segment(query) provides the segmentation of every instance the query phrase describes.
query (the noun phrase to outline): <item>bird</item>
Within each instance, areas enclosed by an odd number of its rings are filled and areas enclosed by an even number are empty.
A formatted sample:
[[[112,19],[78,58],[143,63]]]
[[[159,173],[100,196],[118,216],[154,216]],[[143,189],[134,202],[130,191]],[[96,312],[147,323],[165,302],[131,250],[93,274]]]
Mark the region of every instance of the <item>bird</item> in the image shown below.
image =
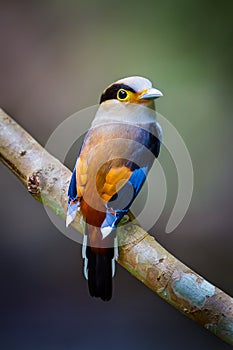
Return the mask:
[[[115,262],[118,256],[117,225],[126,214],[142,187],[149,171],[154,161],[159,155],[162,135],[162,130],[157,120],[154,100],[164,95],[161,91],[153,87],[151,81],[146,78],[138,76],[130,76],[116,81],[107,87],[102,93],[97,111],[80,149],[70,182],[68,192],[68,201],[66,223],[67,228],[80,211],[85,221],[85,232],[83,237],[82,254],[84,261],[84,275],[88,282],[89,292],[92,297],[96,297],[108,302],[112,297],[112,279],[115,273]]]

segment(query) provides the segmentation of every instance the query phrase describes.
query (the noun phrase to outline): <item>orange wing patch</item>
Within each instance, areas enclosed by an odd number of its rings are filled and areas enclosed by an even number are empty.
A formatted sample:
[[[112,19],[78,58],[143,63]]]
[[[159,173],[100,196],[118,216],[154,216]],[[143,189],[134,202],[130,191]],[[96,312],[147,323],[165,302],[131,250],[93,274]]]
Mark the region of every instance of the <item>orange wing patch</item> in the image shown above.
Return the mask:
[[[82,197],[84,193],[85,188],[87,181],[87,173],[88,165],[86,160],[79,157],[76,164],[76,177],[77,191],[78,197]]]
[[[113,195],[117,193],[126,183],[129,179],[132,173],[132,171],[128,168],[124,166],[120,167],[112,167],[106,176],[105,184],[104,185],[102,189],[101,197],[106,201],[109,201]]]

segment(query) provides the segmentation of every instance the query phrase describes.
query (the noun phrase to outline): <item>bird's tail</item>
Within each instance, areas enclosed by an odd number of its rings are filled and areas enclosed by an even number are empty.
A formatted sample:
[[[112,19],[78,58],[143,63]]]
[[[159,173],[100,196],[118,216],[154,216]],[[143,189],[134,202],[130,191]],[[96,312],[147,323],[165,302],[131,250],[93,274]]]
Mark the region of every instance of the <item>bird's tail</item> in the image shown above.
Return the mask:
[[[94,297],[100,297],[102,300],[107,301],[111,299],[112,295],[112,261],[114,254],[114,248],[108,248],[106,253],[102,254],[94,251],[93,252],[89,246],[87,250],[88,266],[88,283],[90,295]]]
[[[115,273],[115,261],[118,256],[118,250],[117,241],[114,237],[114,247],[101,248],[97,249],[93,248],[88,244],[89,240],[87,235],[84,236],[82,253],[84,260],[84,274],[88,282],[89,292],[92,297],[98,297],[105,301],[109,301],[112,296],[112,279]]]

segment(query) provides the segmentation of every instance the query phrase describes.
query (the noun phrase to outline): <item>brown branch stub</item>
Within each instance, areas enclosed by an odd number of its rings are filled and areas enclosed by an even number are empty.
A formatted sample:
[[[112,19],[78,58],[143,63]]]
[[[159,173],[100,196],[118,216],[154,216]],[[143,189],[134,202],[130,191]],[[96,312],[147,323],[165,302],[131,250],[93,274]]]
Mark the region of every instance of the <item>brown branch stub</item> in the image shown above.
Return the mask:
[[[29,177],[27,185],[28,192],[32,194],[37,196],[41,194],[40,180],[40,176],[41,172],[40,171],[36,171],[38,172],[35,172],[30,176]]]
[[[155,239],[142,229],[130,211],[125,223],[120,226],[118,237],[120,244],[120,252],[118,262],[123,266],[133,275],[181,312],[218,336],[223,340],[233,345],[233,299],[225,293],[214,286],[182,263],[162,247]],[[0,109],[0,159],[22,182],[33,196],[60,216],[65,218],[67,203],[67,193],[71,172],[43,148],[24,130]],[[72,226],[82,233],[83,228],[80,223],[80,214],[78,214]]]
[[[25,154],[26,156],[27,151],[25,150],[20,152],[20,156],[23,157]]]

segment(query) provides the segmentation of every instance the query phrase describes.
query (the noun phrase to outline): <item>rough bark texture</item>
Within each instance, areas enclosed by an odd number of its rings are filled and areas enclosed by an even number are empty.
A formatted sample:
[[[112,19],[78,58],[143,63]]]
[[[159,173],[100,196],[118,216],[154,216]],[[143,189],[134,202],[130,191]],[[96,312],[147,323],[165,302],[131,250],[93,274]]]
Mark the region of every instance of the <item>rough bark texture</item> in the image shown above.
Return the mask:
[[[130,212],[127,224],[119,227],[118,234],[120,252],[118,262],[137,278],[169,303],[175,307],[181,312],[218,336],[223,340],[233,345],[233,299],[190,269],[165,250],[155,239],[142,229],[133,216]],[[58,215],[65,219],[67,201],[67,193],[71,172],[41,146],[24,130],[0,109],[0,159],[22,182],[36,199],[41,201]],[[73,225],[79,232],[83,230],[79,216],[77,216]]]

